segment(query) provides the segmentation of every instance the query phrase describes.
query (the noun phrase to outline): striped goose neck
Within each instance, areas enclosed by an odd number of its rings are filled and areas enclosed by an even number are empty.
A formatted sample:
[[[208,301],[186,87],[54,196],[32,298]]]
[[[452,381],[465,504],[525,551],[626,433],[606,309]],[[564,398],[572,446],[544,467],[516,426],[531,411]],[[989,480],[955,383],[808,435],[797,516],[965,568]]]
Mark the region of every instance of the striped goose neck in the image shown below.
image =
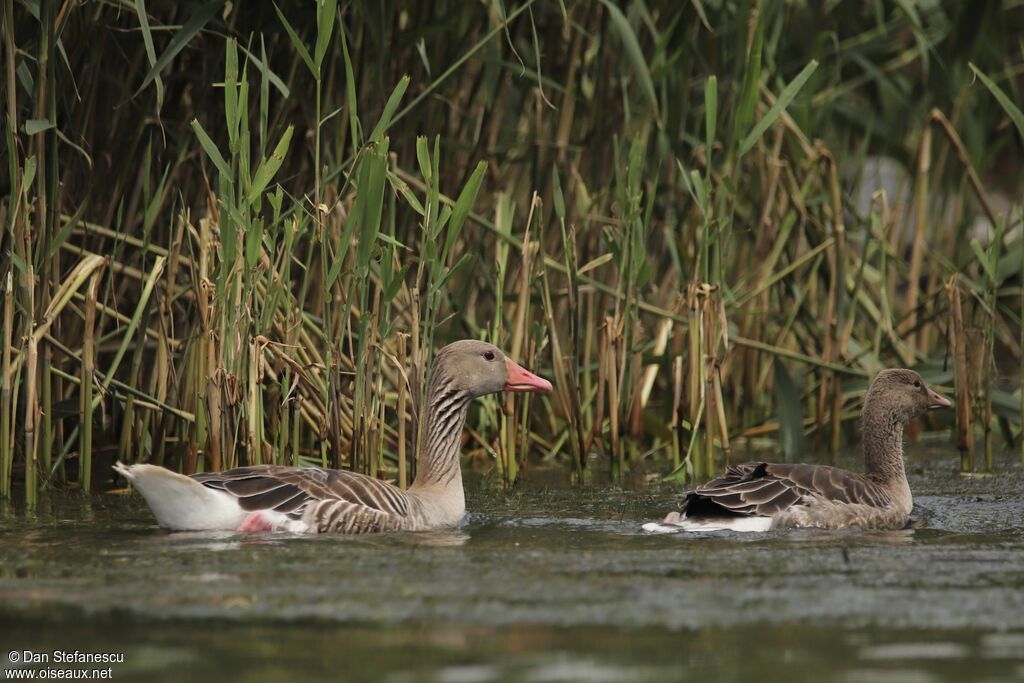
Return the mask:
[[[435,368],[428,386],[425,426],[425,437],[422,452],[418,454],[417,472],[413,487],[447,488],[454,485],[461,492],[460,444],[469,404],[473,397],[468,391],[454,387],[451,379],[439,368]]]

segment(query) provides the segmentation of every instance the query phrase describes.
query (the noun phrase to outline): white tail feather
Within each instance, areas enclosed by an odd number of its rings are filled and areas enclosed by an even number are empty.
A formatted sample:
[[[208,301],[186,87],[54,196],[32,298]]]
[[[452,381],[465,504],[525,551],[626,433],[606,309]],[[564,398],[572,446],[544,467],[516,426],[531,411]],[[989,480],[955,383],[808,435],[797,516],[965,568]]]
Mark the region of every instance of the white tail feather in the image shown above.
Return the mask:
[[[657,533],[699,532],[710,531],[764,532],[770,530],[772,522],[772,517],[756,516],[743,516],[701,519],[690,519],[678,513],[671,513],[660,523],[653,522],[642,525],[645,531]]]
[[[155,465],[139,464],[127,466],[119,462],[113,468],[132,483],[144,497],[161,527],[176,530],[195,530],[236,529],[244,520],[247,515],[240,507],[235,497],[224,492],[209,488],[188,477]]]

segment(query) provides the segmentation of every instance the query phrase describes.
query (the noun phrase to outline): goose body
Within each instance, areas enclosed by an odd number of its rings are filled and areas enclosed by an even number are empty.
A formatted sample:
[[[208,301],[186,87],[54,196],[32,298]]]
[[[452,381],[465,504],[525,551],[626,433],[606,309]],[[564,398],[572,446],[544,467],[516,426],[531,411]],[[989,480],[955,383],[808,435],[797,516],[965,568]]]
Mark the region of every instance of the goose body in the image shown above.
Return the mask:
[[[424,451],[418,455],[417,477],[408,491],[359,473],[311,467],[260,465],[185,476],[155,465],[118,463],[114,468],[141,492],[162,527],[175,530],[289,531],[299,533],[328,533],[359,534],[403,530],[416,531],[458,525],[466,511],[459,459],[460,439],[470,401],[476,397],[500,391],[527,392],[550,392],[550,383],[520,367],[491,344],[466,339],[449,345],[438,352],[428,384]]]
[[[680,510],[669,513],[662,522],[645,524],[644,529],[655,532],[700,531],[762,531],[792,527],[887,529],[902,528],[908,522],[913,502],[903,463],[902,433],[906,423],[930,409],[951,406],[950,401],[928,388],[919,374],[908,369],[884,370],[874,379],[865,397],[862,420],[865,472],[858,473],[831,466],[756,462],[730,466],[724,474],[685,494]]]

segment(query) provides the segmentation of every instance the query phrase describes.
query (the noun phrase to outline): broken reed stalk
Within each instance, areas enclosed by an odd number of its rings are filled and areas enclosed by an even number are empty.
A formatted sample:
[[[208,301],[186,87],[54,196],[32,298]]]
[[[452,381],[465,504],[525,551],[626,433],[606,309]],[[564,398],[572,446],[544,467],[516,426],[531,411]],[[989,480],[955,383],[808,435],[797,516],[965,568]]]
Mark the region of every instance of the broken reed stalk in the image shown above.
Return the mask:
[[[719,398],[714,390],[714,377],[717,372],[718,320],[714,297],[715,288],[706,285],[698,291],[700,305],[702,340],[702,372],[705,428],[704,433],[705,460],[704,471],[709,474],[716,472],[714,453],[714,446],[717,429],[717,420],[719,413]]]
[[[609,364],[606,359],[607,335],[603,326],[598,326],[596,352],[595,360],[597,369],[595,408],[590,430],[584,445],[584,453],[589,453],[591,448],[596,446],[598,452],[604,455],[603,439],[599,438],[603,432],[605,419],[606,401],[606,392],[609,381],[607,377]],[[592,315],[596,317],[597,313],[591,305]],[[607,325],[607,317],[605,317],[605,325]]]
[[[14,455],[14,436],[12,428],[14,406],[12,386],[13,311],[14,307],[13,286],[13,271],[8,270],[5,278],[3,298],[4,304],[3,316],[2,361],[0,368],[0,497],[9,498],[11,493],[11,480]]]
[[[501,310],[505,309],[506,293],[510,280],[509,271],[509,256],[511,248],[507,241],[500,239],[495,241],[494,270],[494,293],[496,309]],[[495,463],[503,483],[506,482],[507,460],[507,451],[506,443],[509,437],[505,410],[506,404],[505,397],[494,398],[498,408],[497,426],[498,434]],[[495,201],[494,224],[503,235],[511,235],[514,213],[514,208],[510,199],[505,193],[499,193]],[[490,340],[499,346],[509,333],[505,329],[504,316],[495,316],[490,331]],[[484,402],[490,402],[489,398]]]
[[[571,462],[575,475],[579,476],[583,464],[581,456],[582,443],[576,443],[576,428],[579,424],[579,403],[581,399],[577,392],[576,386],[565,363],[560,336],[557,331],[557,326],[547,273],[543,269],[540,276],[541,301],[549,331],[553,369],[554,396],[562,412],[569,418]]]
[[[713,387],[717,412],[717,422],[719,429],[718,437],[720,440],[720,447],[722,451],[726,466],[729,462],[731,453],[731,444],[728,429],[728,423],[725,411],[725,402],[723,394],[721,378],[722,374],[720,362],[716,362],[715,369],[713,376]]]
[[[260,432],[260,428],[263,422],[262,413],[261,373],[263,345],[257,336],[249,339],[248,355],[248,366],[246,374],[246,396],[247,406],[245,423],[248,459],[248,464],[252,465],[263,464],[262,439]]]
[[[620,442],[619,419],[618,407],[619,403],[619,397],[618,374],[615,357],[615,342],[617,323],[614,317],[605,315],[602,331],[602,349],[599,355],[600,361],[604,366],[605,379],[607,383],[607,407],[609,422],[609,443],[610,451],[609,464],[614,479],[621,471],[622,447]]]
[[[672,446],[671,457],[673,470],[678,469],[682,461],[681,444],[683,381],[683,357],[680,353],[673,356],[673,398],[670,425],[672,437]]]
[[[205,375],[200,383],[203,387],[201,394],[197,399],[197,405],[205,416],[206,428],[206,440],[202,447],[204,471],[220,471],[223,467],[221,430],[223,422],[218,367],[218,347],[219,337],[214,326],[214,285],[212,281],[214,265],[214,255],[218,249],[212,227],[212,219],[203,217],[200,221],[199,247],[200,251],[199,280],[200,284],[199,306],[202,329],[200,347],[205,354],[199,354],[202,359],[201,367],[205,368]],[[183,469],[186,474],[195,473],[198,463],[190,459]]]
[[[95,335],[97,331],[96,322],[96,304],[99,297],[102,269],[97,269],[90,278],[86,298],[81,365],[80,404],[80,484],[83,491],[91,491],[94,409],[93,396],[95,365]]]
[[[511,332],[511,357],[521,360],[527,338],[527,329],[530,316],[531,273],[533,265],[532,259],[531,230],[534,224],[536,210],[540,207],[540,197],[534,192],[525,227],[521,255],[520,276],[515,318]],[[516,483],[519,467],[517,442],[518,426],[515,401],[513,394],[504,394],[504,412],[502,428],[502,452],[504,460],[504,479],[506,484]]]
[[[568,346],[563,346],[559,336],[555,310],[550,291],[550,282],[545,258],[541,258],[544,309],[552,342],[552,356],[558,380],[555,389],[569,422],[570,433],[569,440],[574,476],[582,478],[587,459],[584,443],[582,404],[584,400],[580,385],[581,318],[576,231],[574,225],[566,226],[566,209],[557,164],[552,167],[553,204],[559,225],[563,257],[566,269],[566,304],[568,316]],[[563,116],[560,132],[568,122]],[[578,40],[572,49],[579,50]]]
[[[983,430],[984,472],[993,472],[993,399],[992,395],[993,381],[991,366],[993,361],[988,343],[986,343],[983,355],[986,362],[984,368],[985,375],[983,381],[984,385]]]
[[[647,406],[659,374],[659,370],[662,364],[657,362],[652,362],[643,367],[642,373],[637,373],[640,388],[635,393],[634,406],[631,417],[634,421],[631,430],[635,436],[640,437],[643,429],[642,420],[644,410]],[[673,327],[673,321],[665,319],[659,322],[651,350],[651,356],[664,359],[668,348],[669,336]]]
[[[824,338],[822,349],[822,359],[828,363],[834,363],[838,329],[836,317],[837,316],[839,289],[846,286],[839,279],[839,265],[840,257],[837,246],[834,241],[832,245],[826,252],[829,268],[829,284],[826,297],[826,305],[822,322]],[[818,395],[817,399],[815,425],[816,432],[815,439],[815,446],[820,449],[824,435],[824,426],[827,413],[827,402],[830,387],[834,384],[836,374],[822,370],[819,374]]]
[[[407,466],[407,442],[406,431],[408,403],[408,383],[404,374],[408,359],[407,354],[407,346],[408,336],[401,333],[398,337],[398,357],[399,371],[397,411],[397,455],[398,485],[403,490],[408,487]]]
[[[993,226],[997,226],[1000,220],[993,208],[987,193],[960,137],[956,130],[940,109],[933,108],[930,113],[930,121],[939,125],[956,151],[958,157],[967,174],[970,185],[987,217]]]
[[[982,265],[985,272],[984,311],[987,318],[983,348],[983,363],[980,370],[982,374],[981,383],[984,394],[983,425],[984,470],[991,473],[993,466],[993,397],[995,366],[995,345],[998,321],[997,317],[999,280],[997,275],[1007,220],[1001,218],[995,225],[995,233],[987,251],[982,257],[988,260],[987,268]]]
[[[53,450],[56,433],[54,429],[55,425],[53,418],[54,410],[54,385],[60,382],[60,378],[53,375],[51,371],[53,367],[53,344],[45,343],[42,348],[42,360],[40,372],[40,376],[43,380],[42,385],[41,429],[43,436],[40,442],[40,460],[39,471],[43,476],[36,480],[44,483],[49,479],[53,459]],[[59,269],[53,269],[52,272],[59,272]]]
[[[956,418],[955,439],[957,446],[961,453],[961,472],[969,472],[974,470],[975,462],[974,441],[971,431],[971,414],[973,402],[969,372],[968,341],[963,318],[961,290],[958,282],[958,278],[955,274],[949,280],[946,287],[950,308],[950,320],[948,328],[949,343],[954,366],[954,383],[956,399]]]
[[[716,439],[727,463],[731,450],[721,380],[721,368],[728,352],[728,324],[719,286],[705,287],[702,304],[705,362],[704,374],[705,384],[705,413],[707,422],[706,439],[707,457],[706,472],[711,473],[717,471],[714,447]]]
[[[914,206],[915,225],[908,276],[908,283],[906,301],[907,318],[903,329],[907,334],[909,346],[918,348],[917,312],[920,295],[920,284],[925,245],[925,234],[929,223],[927,219],[927,202],[931,164],[931,128],[926,126],[923,130],[919,144]]]
[[[687,287],[687,305],[688,315],[687,336],[689,341],[688,354],[688,369],[686,383],[688,392],[687,403],[691,435],[691,445],[686,455],[693,469],[693,476],[698,480],[709,474],[705,469],[703,460],[694,454],[701,451],[700,419],[705,407],[703,347],[704,340],[703,327],[704,321],[700,291],[700,286],[696,283],[690,283]]]
[[[841,198],[838,168],[834,156],[821,144],[819,152],[827,164],[829,193],[831,204],[831,222],[835,244],[833,251],[835,256],[834,269],[834,276],[837,282],[834,318],[829,319],[832,339],[835,346],[834,352],[836,361],[841,363],[845,355],[845,320],[847,316],[846,277],[846,261],[848,257],[844,211]],[[833,372],[831,377],[830,434],[830,450],[834,455],[839,451],[841,431],[842,385],[841,375]]]
[[[26,500],[26,504],[30,509],[36,505],[38,491],[36,484],[38,463],[37,458],[36,438],[37,434],[39,410],[37,394],[38,380],[38,339],[30,325],[25,358],[26,398],[24,413],[24,421],[25,465],[24,480]]]

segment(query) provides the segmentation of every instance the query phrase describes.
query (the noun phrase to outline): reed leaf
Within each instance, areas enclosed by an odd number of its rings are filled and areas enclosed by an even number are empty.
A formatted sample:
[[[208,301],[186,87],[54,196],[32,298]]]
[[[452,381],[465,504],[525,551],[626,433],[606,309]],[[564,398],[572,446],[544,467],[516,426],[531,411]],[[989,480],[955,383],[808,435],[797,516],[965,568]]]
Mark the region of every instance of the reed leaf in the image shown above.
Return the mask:
[[[319,79],[319,70],[308,50],[290,23],[275,2],[273,4],[278,17],[285,29],[294,48],[313,76]]]
[[[252,180],[248,195],[248,201],[251,205],[263,194],[270,182],[275,176],[283,163],[288,152],[294,128],[293,126],[288,126],[282,136],[270,157],[262,160]]]
[[[811,60],[804,68],[783,90],[766,114],[754,126],[746,136],[741,143],[738,152],[740,156],[745,155],[756,143],[767,129],[771,127],[800,91],[806,82],[817,68],[818,64],[817,60]]]
[[[231,170],[220,151],[197,119],[193,119],[191,125],[203,149],[207,154],[221,175],[227,177],[231,175]]]
[[[1024,141],[1024,113],[1016,105],[1013,101],[997,84],[975,65],[972,62],[969,66],[973,72],[993,95],[1010,118],[1014,125],[1023,143]]]
[[[659,112],[658,101],[652,77],[637,36],[628,20],[619,8],[610,0],[601,0],[607,11],[611,22],[624,49],[626,57],[643,94],[647,100],[655,119],[659,120]]]
[[[442,254],[447,255],[460,236],[466,219],[476,199],[483,181],[487,168],[486,162],[480,162],[476,167],[460,193],[452,209],[451,217],[448,223],[444,249]]]
[[[395,87],[387,101],[382,112],[381,116],[369,137],[369,142],[379,142],[391,124],[395,112],[399,106],[409,84],[411,78],[407,75],[401,78]]]
[[[151,83],[156,82],[158,91],[162,91],[161,73],[174,59],[195,37],[223,7],[224,0],[213,0],[200,4],[195,13],[181,27],[174,35],[159,57],[155,57],[151,31],[146,14],[144,0],[136,0],[136,6],[151,66],[139,87],[135,91],[133,97],[138,97]],[[163,100],[161,93],[157,99]]]
[[[317,0],[317,15],[316,19],[317,33],[313,62],[315,68],[314,73],[320,74],[334,28],[337,10],[337,0]]]

